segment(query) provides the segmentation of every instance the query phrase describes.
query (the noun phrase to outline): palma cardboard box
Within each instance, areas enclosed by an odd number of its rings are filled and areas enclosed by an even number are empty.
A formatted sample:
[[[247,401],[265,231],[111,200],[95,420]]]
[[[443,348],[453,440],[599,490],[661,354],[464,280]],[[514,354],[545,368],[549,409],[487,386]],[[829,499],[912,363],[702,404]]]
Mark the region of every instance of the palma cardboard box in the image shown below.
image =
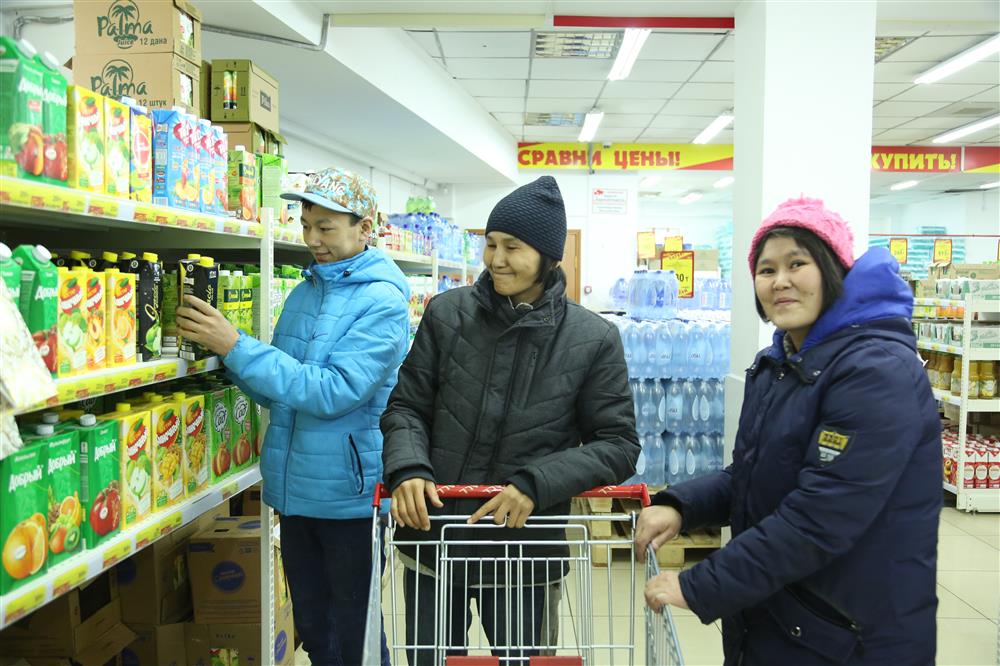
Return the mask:
[[[129,53],[125,54],[77,54],[72,61],[74,80],[84,87],[114,99],[129,97],[136,100],[137,104],[150,110],[165,109],[180,106],[190,113],[198,114],[201,101],[200,70],[198,66],[173,53]]]
[[[201,29],[201,14],[194,5],[184,0],[76,0],[73,4],[77,55],[97,54],[174,53],[193,63],[200,63],[202,42]]]
[[[275,610],[275,637],[271,655],[262,658],[260,654],[261,642],[261,623],[221,624],[204,624],[190,623],[185,625],[186,655],[188,666],[215,666],[218,662],[212,659],[222,654],[227,660],[223,663],[250,664],[273,664],[277,666],[290,666],[295,662],[294,627],[291,603]]]
[[[278,82],[250,60],[212,60],[211,103],[212,122],[252,122],[271,132],[279,132],[279,91]]]

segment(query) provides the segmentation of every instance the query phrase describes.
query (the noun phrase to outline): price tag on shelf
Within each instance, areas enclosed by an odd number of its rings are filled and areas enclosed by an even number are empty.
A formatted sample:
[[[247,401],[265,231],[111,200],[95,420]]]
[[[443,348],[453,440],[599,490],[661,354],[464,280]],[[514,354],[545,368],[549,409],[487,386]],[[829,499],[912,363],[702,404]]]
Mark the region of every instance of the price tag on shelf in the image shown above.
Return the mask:
[[[137,222],[154,223],[156,220],[157,211],[152,205],[140,203],[135,206],[133,216],[133,220]]]
[[[153,367],[154,374],[153,381],[158,383],[170,380],[176,378],[177,374],[176,365],[166,364],[158,365]]]
[[[181,527],[183,520],[183,516],[181,510],[176,510],[159,521],[158,526],[158,530],[159,536],[165,536],[170,533]]]
[[[102,555],[102,560],[103,568],[109,568],[115,564],[125,559],[132,554],[133,550],[131,539],[126,538],[105,548]]]
[[[933,251],[933,263],[950,263],[952,260],[952,239],[949,238],[945,239],[939,238],[934,240]]]
[[[61,403],[71,402],[75,400],[80,393],[84,393],[83,397],[89,396],[89,384],[88,380],[71,379],[63,380],[58,386],[58,398]]]
[[[154,211],[154,217],[152,221],[158,225],[169,226],[176,226],[177,220],[177,214],[169,209],[157,208]]]
[[[197,229],[205,231],[209,231],[214,230],[215,226],[214,222],[209,218],[203,216],[199,216],[193,220],[193,227]]]
[[[159,523],[154,523],[139,531],[136,536],[136,550],[141,549],[149,545],[159,537]]]
[[[23,206],[30,206],[34,189],[31,184],[20,181],[13,181],[8,189],[11,204]]]
[[[53,596],[58,596],[64,594],[83,583],[87,576],[88,570],[88,563],[85,562],[70,569],[66,572],[56,577],[53,583]]]
[[[207,369],[208,359],[200,359],[200,360],[189,362],[187,369],[186,374],[189,375],[205,372]]]
[[[155,380],[157,366],[153,364],[143,364],[138,369],[137,373],[141,384],[152,384]]]
[[[221,231],[225,233],[232,234],[240,234],[240,222],[233,220],[223,220],[222,223],[222,227]]]
[[[906,264],[908,257],[908,242],[906,238],[890,238],[889,249],[890,253],[897,261],[901,265]]]
[[[172,225],[184,228],[191,228],[193,225],[193,221],[188,213],[174,213]]]
[[[241,224],[241,235],[247,235],[253,237],[263,237],[263,232],[261,226],[258,224],[252,224],[246,223],[245,229]]]
[[[220,491],[221,492],[223,501],[224,501],[235,495],[238,490],[238,480],[234,480],[221,486]]]
[[[121,203],[112,197],[92,197],[88,206],[88,213],[92,215],[105,217],[118,218]]]
[[[51,202],[56,204],[53,208],[66,212],[76,214],[84,214],[87,210],[88,198],[86,193],[69,188],[61,188],[51,195]]]
[[[661,256],[662,269],[668,271],[674,271],[678,282],[678,297],[688,299],[694,297],[694,251],[682,251],[680,252],[663,252]]]
[[[44,603],[46,595],[46,589],[44,581],[38,581],[12,601],[8,603],[4,609],[4,624],[8,625],[20,619],[36,609]]]

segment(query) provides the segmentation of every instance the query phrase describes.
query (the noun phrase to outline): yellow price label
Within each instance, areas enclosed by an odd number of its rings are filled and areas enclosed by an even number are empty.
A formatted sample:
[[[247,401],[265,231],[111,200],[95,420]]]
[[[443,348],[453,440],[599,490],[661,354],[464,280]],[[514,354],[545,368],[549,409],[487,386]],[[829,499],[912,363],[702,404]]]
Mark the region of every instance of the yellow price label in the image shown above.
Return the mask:
[[[83,563],[72,568],[66,572],[56,577],[53,583],[53,595],[58,596],[66,593],[72,589],[78,586],[86,580],[88,571],[88,563]]]
[[[136,550],[141,549],[152,543],[154,541],[159,537],[159,523],[155,523],[139,531],[136,536]]]
[[[125,559],[133,553],[132,541],[126,538],[121,541],[112,544],[104,549],[102,556],[102,560],[103,568],[108,568]]]
[[[59,383],[58,390],[58,397],[60,402],[71,402],[75,400],[80,393],[84,393],[84,397],[89,394],[89,380],[71,379]]]
[[[45,601],[46,591],[45,585],[43,581],[39,581],[15,599],[7,604],[4,610],[4,621],[6,625],[16,621],[25,616],[42,605]]]
[[[661,255],[662,270],[673,271],[678,282],[678,297],[689,299],[694,297],[694,251],[668,252],[664,251]]]
[[[952,260],[952,240],[939,238],[934,241],[933,252],[933,259],[934,263],[950,263]]]
[[[137,222],[153,223],[156,221],[157,211],[153,206],[146,204],[137,204],[134,210],[133,219]]]
[[[253,224],[255,225],[248,225],[244,233],[241,225],[241,235],[248,235],[254,237],[260,237],[263,235],[263,231],[259,225]]]
[[[656,255],[656,249],[655,232],[638,232],[637,239],[638,259],[653,259]]]
[[[237,479],[227,483],[220,488],[221,492],[223,501],[224,501],[235,495],[238,490],[238,483]]]
[[[208,359],[201,359],[189,363],[186,372],[187,375],[190,375],[205,372],[207,368]]]
[[[173,225],[176,226],[186,228],[191,228],[193,225],[193,220],[185,213],[174,213],[173,216]]]
[[[141,384],[149,384],[155,381],[157,366],[150,364],[144,364],[138,368],[137,373]]]
[[[200,216],[195,218],[192,222],[192,226],[197,229],[206,231],[210,231],[215,229],[215,225],[213,221],[209,218],[202,216]]]
[[[32,199],[33,190],[30,184],[16,181],[11,184],[9,189],[10,203],[14,205],[29,206]]]
[[[55,208],[62,211],[77,214],[82,214],[86,212],[88,207],[87,205],[88,201],[86,193],[74,190],[69,188],[66,188],[51,194],[51,202],[56,204]]]
[[[96,198],[92,197],[88,207],[88,212],[92,215],[113,218],[117,218],[120,211],[120,202],[113,198],[109,197],[102,197]]]
[[[222,232],[230,234],[239,234],[240,230],[240,222],[227,220],[222,223]]]
[[[683,236],[671,236],[664,239],[663,250],[665,252],[679,252],[684,250],[683,245]]]
[[[178,510],[173,512],[165,517],[159,522],[158,527],[159,535],[163,537],[179,528],[180,528],[183,523],[183,517],[182,512]]]
[[[906,264],[908,259],[908,242],[906,238],[890,238],[889,249],[890,253],[897,261],[901,265]]]
[[[177,369],[176,365],[164,364],[166,365],[158,365],[153,367],[154,374],[153,381],[158,383],[170,380],[177,377]]]

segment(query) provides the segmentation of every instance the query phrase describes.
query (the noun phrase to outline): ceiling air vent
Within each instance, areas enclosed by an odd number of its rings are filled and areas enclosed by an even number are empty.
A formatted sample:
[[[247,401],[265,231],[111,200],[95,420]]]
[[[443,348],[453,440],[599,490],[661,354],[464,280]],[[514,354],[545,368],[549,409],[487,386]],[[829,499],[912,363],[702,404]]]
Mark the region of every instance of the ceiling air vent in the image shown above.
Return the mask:
[[[616,54],[621,38],[622,32],[569,32],[554,31],[550,32],[535,32],[533,48],[534,58],[609,59]]]
[[[876,37],[874,53],[874,62],[878,63],[899,50],[916,39],[915,37]]]
[[[956,102],[927,114],[928,117],[951,117],[968,118],[973,119],[988,116],[997,112],[997,105],[987,102]]]
[[[581,127],[585,116],[581,113],[540,113],[532,112],[525,114],[524,125],[555,127]]]

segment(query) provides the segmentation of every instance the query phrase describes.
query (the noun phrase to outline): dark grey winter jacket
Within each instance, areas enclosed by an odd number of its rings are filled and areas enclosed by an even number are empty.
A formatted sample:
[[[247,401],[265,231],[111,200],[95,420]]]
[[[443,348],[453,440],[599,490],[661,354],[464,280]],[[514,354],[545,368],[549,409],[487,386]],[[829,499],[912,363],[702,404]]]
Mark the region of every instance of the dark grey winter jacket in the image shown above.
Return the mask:
[[[452,290],[431,299],[382,418],[384,479],[391,490],[409,478],[424,478],[438,483],[513,484],[535,501],[535,515],[568,515],[571,497],[595,486],[619,483],[632,476],[640,450],[622,345],[616,326],[566,298],[561,270],[531,312],[520,316],[494,291],[491,277],[485,271],[474,287]],[[478,538],[540,539],[547,530],[505,530],[484,535],[480,529]],[[471,514],[483,503],[480,499],[445,502],[444,515]],[[396,538],[435,539],[423,532],[399,530]]]

